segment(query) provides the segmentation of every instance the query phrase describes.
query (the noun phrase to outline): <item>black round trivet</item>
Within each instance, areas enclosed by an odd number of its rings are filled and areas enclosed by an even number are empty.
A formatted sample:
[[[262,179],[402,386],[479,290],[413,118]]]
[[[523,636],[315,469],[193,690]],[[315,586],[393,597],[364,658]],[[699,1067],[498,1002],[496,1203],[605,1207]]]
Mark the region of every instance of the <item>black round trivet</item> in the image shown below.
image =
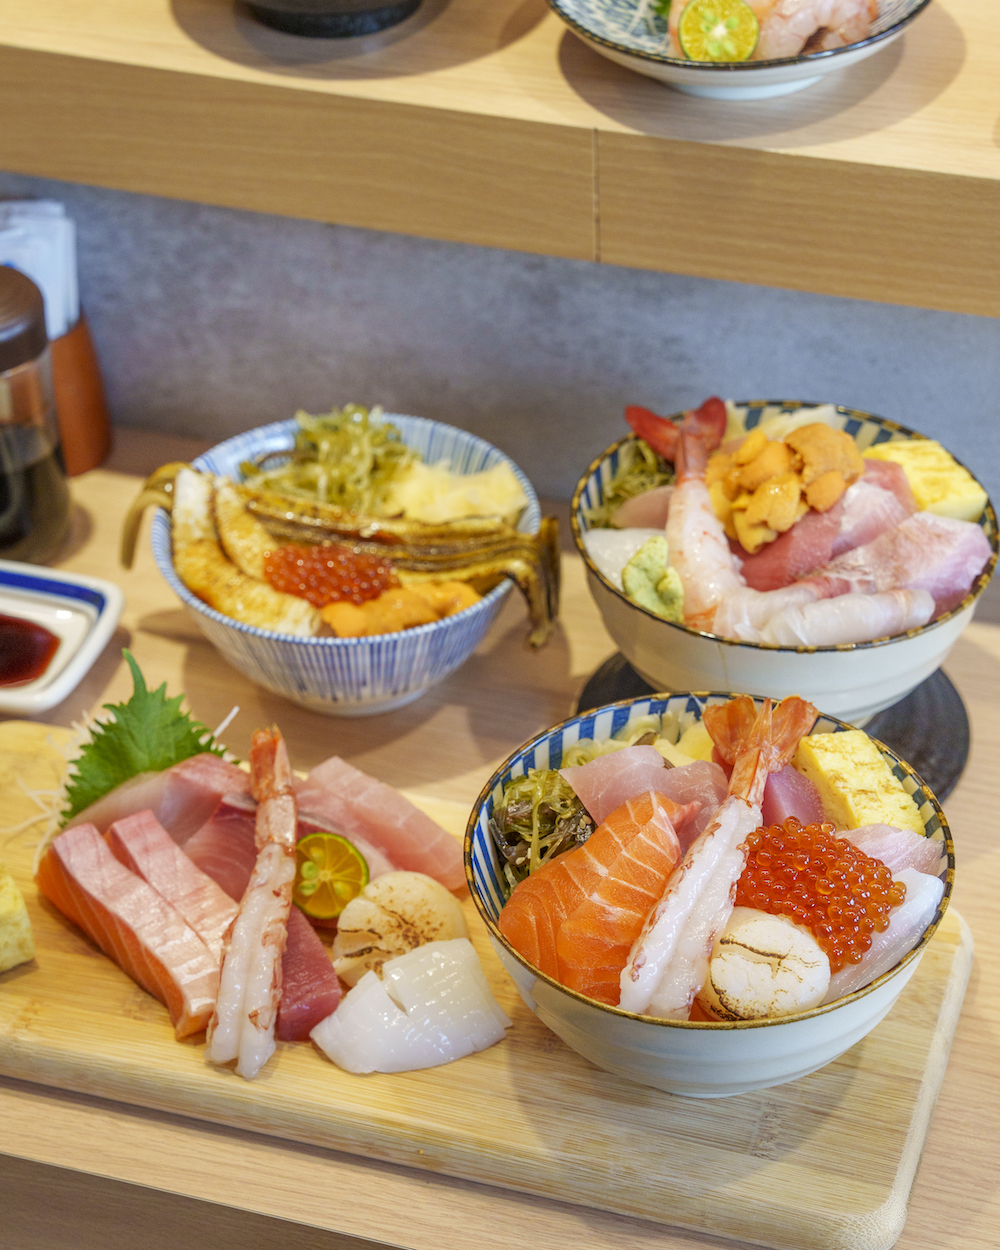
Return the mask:
[[[953,791],[967,763],[970,746],[970,727],[966,709],[955,687],[945,673],[939,669],[896,704],[872,717],[864,726],[866,732],[881,741],[915,769],[941,802]],[[616,653],[601,665],[586,683],[578,701],[578,714],[611,702],[653,694],[652,688],[635,672],[621,653]]]
[[[347,38],[374,34],[397,24],[409,17],[419,6],[421,0],[396,0],[390,3],[366,5],[360,0],[332,0],[328,5],[319,0],[275,0],[275,4],[261,3],[249,3],[248,8],[255,18],[267,26],[289,33],[312,38]]]

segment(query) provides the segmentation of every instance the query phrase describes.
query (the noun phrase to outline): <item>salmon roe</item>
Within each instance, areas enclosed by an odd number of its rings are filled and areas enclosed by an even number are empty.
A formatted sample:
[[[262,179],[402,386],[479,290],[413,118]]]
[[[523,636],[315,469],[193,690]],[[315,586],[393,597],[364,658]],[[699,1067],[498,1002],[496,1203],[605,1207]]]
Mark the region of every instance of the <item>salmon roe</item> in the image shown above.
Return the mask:
[[[289,544],[265,555],[265,578],[277,590],[304,598],[319,609],[333,602],[349,601],[359,605],[380,596],[386,590],[400,584],[389,563],[373,556],[358,552],[349,546],[328,544],[312,546]]]
[[[836,837],[832,823],[812,824],[805,828],[793,816],[780,825],[760,828],[747,838],[748,862],[737,884],[736,904],[789,918],[809,929],[830,960],[832,973],[849,963],[860,963],[871,944],[873,933],[887,929],[890,910],[904,901],[906,890],[904,883],[894,883],[888,867],[862,852],[846,839]]]

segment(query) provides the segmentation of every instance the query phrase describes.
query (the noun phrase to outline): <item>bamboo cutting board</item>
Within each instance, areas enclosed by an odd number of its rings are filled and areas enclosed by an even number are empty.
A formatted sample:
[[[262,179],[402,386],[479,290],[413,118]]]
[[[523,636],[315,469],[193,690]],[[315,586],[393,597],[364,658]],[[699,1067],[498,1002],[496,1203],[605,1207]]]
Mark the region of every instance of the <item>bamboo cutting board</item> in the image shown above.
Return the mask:
[[[30,864],[41,825],[11,831],[39,810],[28,792],[54,792],[61,778],[67,731],[21,721],[0,723],[0,858],[26,894],[37,943],[37,960],[0,976],[0,1074],[656,1221],[785,1250],[882,1250],[893,1245],[904,1224],[907,1199],[945,1066],[971,963],[971,939],[961,918],[950,912],[888,1020],[839,1060],[813,1076],[776,1088],[710,1103],[673,1097],[602,1072],[568,1049],[525,1008],[494,956],[470,903],[469,925],[495,995],[514,1022],[506,1040],[483,1054],[425,1072],[360,1078],[339,1071],[308,1044],[282,1044],[265,1071],[252,1083],[204,1064],[202,1039],[176,1043],[164,1009],[129,980],[36,892]],[[466,810],[454,802],[421,803],[457,833],[464,825]]]

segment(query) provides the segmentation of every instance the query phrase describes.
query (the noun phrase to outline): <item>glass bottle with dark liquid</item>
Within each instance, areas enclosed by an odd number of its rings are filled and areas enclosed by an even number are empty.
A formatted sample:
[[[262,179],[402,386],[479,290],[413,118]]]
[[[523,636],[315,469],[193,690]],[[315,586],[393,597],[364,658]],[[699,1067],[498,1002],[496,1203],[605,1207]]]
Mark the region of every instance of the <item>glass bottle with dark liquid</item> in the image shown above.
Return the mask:
[[[55,554],[65,538],[69,526],[70,500],[59,445],[42,296],[33,282],[15,269],[0,266],[0,558],[41,563]]]

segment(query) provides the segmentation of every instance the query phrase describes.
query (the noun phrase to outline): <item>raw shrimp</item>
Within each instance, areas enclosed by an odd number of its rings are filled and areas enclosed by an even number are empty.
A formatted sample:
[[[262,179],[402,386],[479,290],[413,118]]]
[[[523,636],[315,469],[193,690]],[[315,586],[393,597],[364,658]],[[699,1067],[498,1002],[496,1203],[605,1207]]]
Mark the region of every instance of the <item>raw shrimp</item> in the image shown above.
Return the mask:
[[[775,707],[766,699],[749,729],[751,702],[746,696],[705,719],[724,756],[737,747],[728,794],[714,819],[694,843],[669,878],[663,897],[649,914],[621,975],[620,1007],[628,1011],[675,1019],[687,1019],[695,996],[705,982],[712,945],[732,912],[735,887],[747,859],[744,841],[761,823],[760,805],[768,774],[780,770],[790,761],[802,736],[810,730],[817,716],[815,707],[794,695]]]
[[[809,52],[831,50],[861,41],[869,35],[871,23],[879,16],[878,0],[748,0],[758,19],[760,34],[752,59],[756,61],[798,56],[809,45]]]
[[[217,1006],[208,1030],[208,1059],[221,1065],[237,1059],[236,1072],[251,1080],[273,1053],[276,1016],[281,994],[281,961],[287,938],[287,929],[296,865],[295,849],[297,812],[287,751],[278,730],[256,732],[252,740],[250,756],[253,793],[257,803],[255,832],[258,854],[253,873],[227,941]]]
[[[671,565],[679,575],[684,589],[685,625],[695,629],[712,632],[717,607],[729,596],[745,588],[745,582],[738,570],[722,524],[716,515],[705,480],[707,452],[704,440],[696,434],[682,432],[679,444],[677,485],[671,499],[666,530]]]

